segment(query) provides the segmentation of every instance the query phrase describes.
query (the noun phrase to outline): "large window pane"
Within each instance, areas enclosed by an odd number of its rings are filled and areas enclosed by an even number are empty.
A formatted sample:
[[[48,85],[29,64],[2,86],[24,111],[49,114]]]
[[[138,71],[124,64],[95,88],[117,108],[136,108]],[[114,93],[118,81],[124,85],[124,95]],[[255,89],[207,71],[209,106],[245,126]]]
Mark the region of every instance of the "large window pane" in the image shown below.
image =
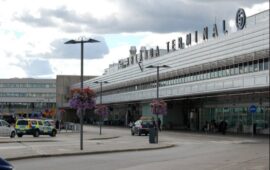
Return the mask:
[[[226,76],[229,76],[230,74],[230,69],[228,65],[226,68]]]
[[[248,73],[249,71],[248,67],[248,63],[246,61],[244,64],[244,73]]]
[[[253,62],[251,60],[248,64],[249,70],[249,72],[253,72],[254,70],[253,66]]]
[[[239,73],[241,74],[245,73],[244,72],[243,64],[241,62],[239,65]]]
[[[234,75],[235,74],[235,70],[233,66],[230,66],[230,75]]]
[[[255,72],[259,70],[258,61],[256,61],[258,60],[254,61],[254,70]]]
[[[268,70],[269,68],[269,61],[267,57],[265,60],[264,58],[264,70]]]
[[[263,69],[263,59],[260,59],[259,62],[259,71],[262,71]]]
[[[234,66],[235,70],[234,68],[235,71],[234,72],[235,74],[239,74],[239,68],[238,64],[235,64]]]

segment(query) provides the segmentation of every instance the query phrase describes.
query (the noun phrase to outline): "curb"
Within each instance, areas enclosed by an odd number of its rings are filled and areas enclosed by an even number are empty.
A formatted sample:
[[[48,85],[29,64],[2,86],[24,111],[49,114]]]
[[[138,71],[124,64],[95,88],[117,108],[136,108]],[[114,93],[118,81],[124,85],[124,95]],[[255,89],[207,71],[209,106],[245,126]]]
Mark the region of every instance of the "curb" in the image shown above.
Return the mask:
[[[27,140],[25,141],[0,141],[0,145],[2,143],[21,143],[34,142],[32,143],[37,142],[58,142],[58,140],[41,140],[43,141],[39,140]]]
[[[173,144],[168,144],[167,146],[163,146],[154,148],[142,148],[124,149],[113,150],[99,151],[81,152],[68,153],[54,154],[46,154],[38,155],[26,156],[10,158],[4,158],[8,161],[13,161],[26,159],[39,158],[59,157],[72,156],[89,155],[101,154],[112,153],[126,152],[135,151],[140,151],[155,150],[162,149],[171,148],[177,145]]]

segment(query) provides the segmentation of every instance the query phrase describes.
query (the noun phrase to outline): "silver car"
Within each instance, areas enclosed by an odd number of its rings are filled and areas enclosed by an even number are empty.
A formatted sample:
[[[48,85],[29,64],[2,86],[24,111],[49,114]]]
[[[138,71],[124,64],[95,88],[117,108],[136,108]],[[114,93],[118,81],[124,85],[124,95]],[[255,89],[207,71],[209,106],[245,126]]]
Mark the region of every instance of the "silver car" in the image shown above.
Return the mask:
[[[1,120],[0,118],[0,136],[4,136],[14,138],[16,134],[14,127],[12,127],[9,123],[4,120]]]

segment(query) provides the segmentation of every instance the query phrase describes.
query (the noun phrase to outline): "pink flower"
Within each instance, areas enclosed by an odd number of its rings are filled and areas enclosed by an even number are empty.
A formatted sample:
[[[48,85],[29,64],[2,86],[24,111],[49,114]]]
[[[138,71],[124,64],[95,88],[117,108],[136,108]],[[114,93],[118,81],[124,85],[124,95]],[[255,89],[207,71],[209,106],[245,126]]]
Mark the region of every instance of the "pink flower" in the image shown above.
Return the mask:
[[[103,117],[107,116],[109,113],[109,108],[105,105],[97,105],[95,111],[95,113]]]
[[[160,99],[159,100],[155,99],[150,103],[152,113],[158,115],[166,115],[167,113],[167,106],[166,102]]]
[[[70,107],[78,110],[87,109],[93,109],[95,106],[96,105],[95,100],[95,94],[93,90],[89,88],[86,88],[82,90],[77,88],[76,89],[72,89],[71,92],[72,97],[71,98],[69,101],[69,103]]]

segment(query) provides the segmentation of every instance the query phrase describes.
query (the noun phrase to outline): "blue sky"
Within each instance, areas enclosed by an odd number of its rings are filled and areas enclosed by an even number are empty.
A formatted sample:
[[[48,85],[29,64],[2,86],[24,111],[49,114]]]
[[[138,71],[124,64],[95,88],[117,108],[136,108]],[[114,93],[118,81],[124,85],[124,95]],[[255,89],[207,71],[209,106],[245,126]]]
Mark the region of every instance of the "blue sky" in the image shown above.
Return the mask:
[[[221,23],[223,19],[227,19],[228,27],[233,28],[236,10],[240,8],[244,8],[248,17],[249,16],[270,8],[268,0],[172,0],[168,1],[156,0],[134,0],[130,1],[124,0],[100,0],[93,3],[89,1],[77,0],[25,0],[21,1],[15,0],[0,0],[0,38],[1,44],[0,53],[1,59],[0,78],[24,78],[28,77],[35,78],[56,78],[57,74],[72,75],[80,75],[80,47],[78,46],[63,44],[68,40],[84,36],[102,41],[96,44],[89,44],[85,46],[85,53],[84,72],[88,75],[101,75],[108,66],[113,63],[117,63],[119,59],[128,57],[130,46],[136,46],[138,51],[142,45],[148,48],[159,46],[162,48],[166,48],[166,42],[181,36],[185,37],[185,34],[196,30],[200,30],[205,26],[212,26],[216,18],[216,23]]]
[[[139,45],[141,41],[144,37],[143,35],[131,35],[123,34],[125,35],[119,34],[107,34],[109,35],[104,35],[104,37],[106,41],[109,48],[116,48],[116,47],[124,45],[137,46]]]

